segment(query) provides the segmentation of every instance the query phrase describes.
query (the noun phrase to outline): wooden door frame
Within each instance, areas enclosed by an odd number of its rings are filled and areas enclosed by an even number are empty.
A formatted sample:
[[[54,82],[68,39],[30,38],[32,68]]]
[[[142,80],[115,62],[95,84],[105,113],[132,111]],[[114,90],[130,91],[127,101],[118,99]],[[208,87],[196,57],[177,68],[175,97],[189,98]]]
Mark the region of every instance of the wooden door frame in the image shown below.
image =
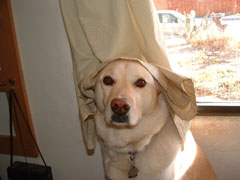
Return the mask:
[[[1,68],[0,75],[0,83],[3,83],[0,87],[0,92],[7,92],[11,88],[9,83],[6,83],[11,79],[15,79],[14,88],[15,92],[20,102],[20,104],[28,123],[29,124],[34,137],[36,138],[33,127],[28,101],[25,88],[20,58],[18,48],[15,29],[14,27],[14,23],[10,1],[11,0],[0,0],[0,64]],[[17,109],[23,140],[24,148],[26,156],[31,157],[38,157],[39,154],[35,146],[27,127],[21,114],[19,110]],[[22,149],[19,136],[19,131],[18,131],[15,117],[13,117],[13,123],[14,129],[16,134],[13,139],[14,151],[13,151],[15,155],[24,155]],[[10,154],[10,136],[4,135],[0,135],[0,153],[6,154]],[[3,86],[4,83],[8,85]]]

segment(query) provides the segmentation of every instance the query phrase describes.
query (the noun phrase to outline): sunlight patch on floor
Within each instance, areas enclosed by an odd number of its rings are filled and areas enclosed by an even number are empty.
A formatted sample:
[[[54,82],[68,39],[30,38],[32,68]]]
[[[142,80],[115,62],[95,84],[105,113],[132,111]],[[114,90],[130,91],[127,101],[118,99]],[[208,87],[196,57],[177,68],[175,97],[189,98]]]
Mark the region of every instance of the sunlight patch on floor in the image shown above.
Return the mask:
[[[192,164],[193,163],[196,156],[197,151],[197,147],[195,142],[190,131],[188,131],[185,142],[184,147],[184,151],[181,151],[181,148],[180,148],[176,158],[176,162],[174,168],[175,173],[175,177],[174,180],[176,180],[180,179]]]

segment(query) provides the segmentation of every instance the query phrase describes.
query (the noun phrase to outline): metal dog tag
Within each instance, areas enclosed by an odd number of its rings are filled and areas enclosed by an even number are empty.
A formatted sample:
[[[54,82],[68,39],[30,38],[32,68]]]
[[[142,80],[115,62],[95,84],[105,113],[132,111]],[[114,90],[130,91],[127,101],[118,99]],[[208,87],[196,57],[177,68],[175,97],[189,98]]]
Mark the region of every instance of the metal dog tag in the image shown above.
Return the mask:
[[[138,173],[138,169],[134,166],[132,166],[130,170],[129,168],[128,175],[128,177],[131,178],[137,177]]]

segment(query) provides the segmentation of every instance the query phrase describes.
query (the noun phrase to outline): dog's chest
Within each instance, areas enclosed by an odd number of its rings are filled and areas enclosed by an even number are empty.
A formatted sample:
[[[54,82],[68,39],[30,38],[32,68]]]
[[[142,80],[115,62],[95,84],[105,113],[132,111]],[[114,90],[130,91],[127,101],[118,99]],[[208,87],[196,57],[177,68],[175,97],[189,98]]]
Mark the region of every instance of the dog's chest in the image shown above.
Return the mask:
[[[140,153],[137,153],[135,160],[131,160],[131,155],[127,153],[128,154],[122,154],[116,155],[115,153],[114,157],[111,157],[112,153],[111,155],[104,158],[104,161],[107,174],[113,179],[117,177],[120,180],[132,179],[137,180],[172,180],[173,171],[172,165],[166,168],[167,167],[162,167],[163,164],[156,158],[156,162],[151,160],[155,157],[149,157],[149,155],[146,156]],[[130,174],[132,177],[131,179],[129,176]]]
[[[131,162],[131,156],[127,153],[118,153],[114,152],[110,153],[108,149],[106,153],[108,154],[105,159],[106,165],[105,163],[105,167],[111,167],[107,169],[107,174],[113,174],[113,177],[122,177],[126,180],[129,175],[129,170],[130,172],[133,164],[138,170],[137,177],[132,178],[138,180],[162,180],[160,179],[167,180],[172,180],[174,172],[173,171],[173,164],[175,156],[176,150],[174,149],[179,149],[170,145],[166,142],[162,140],[160,142],[159,138],[163,139],[162,138],[160,133],[152,139],[150,144],[141,151],[136,154],[134,158],[134,162]],[[120,175],[114,174],[118,171]],[[171,139],[167,139],[166,141],[171,141]],[[179,144],[175,142],[170,144]]]
[[[139,153],[138,157],[136,157],[136,161],[135,165],[138,169],[139,170],[138,177],[135,179],[140,180],[172,180],[174,172],[173,171],[174,162],[174,158],[169,156],[165,153],[163,153],[155,151],[156,152],[152,151],[154,152],[149,152]]]

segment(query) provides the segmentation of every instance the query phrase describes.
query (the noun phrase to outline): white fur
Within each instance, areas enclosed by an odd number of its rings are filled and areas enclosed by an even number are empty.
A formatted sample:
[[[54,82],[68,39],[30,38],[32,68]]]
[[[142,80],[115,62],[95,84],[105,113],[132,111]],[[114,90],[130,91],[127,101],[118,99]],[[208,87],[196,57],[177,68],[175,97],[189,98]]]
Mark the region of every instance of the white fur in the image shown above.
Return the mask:
[[[172,179],[173,163],[172,163],[180,147],[180,140],[177,135],[177,131],[170,117],[164,100],[157,86],[156,82],[148,71],[142,66],[136,62],[132,63],[124,61],[119,62],[118,61],[110,64],[102,70],[98,76],[95,92],[96,96],[97,114],[95,118],[97,132],[103,155],[105,171],[108,178],[116,180],[127,179],[130,167],[129,156],[128,152],[138,152],[136,158],[136,166],[139,170],[137,178],[143,180],[152,179]],[[110,104],[112,99],[121,97],[128,98],[131,102],[132,107],[129,113],[129,124],[112,124],[110,120],[112,113]],[[116,83],[112,86],[107,86],[102,82],[104,77],[108,75],[112,77]],[[138,78],[143,78],[147,81],[147,85],[143,88],[135,87],[134,83]]]
[[[96,115],[96,125],[100,143],[102,149],[105,171],[109,178],[115,180],[127,179],[128,175],[128,170],[130,169],[130,165],[128,152],[138,152],[136,158],[136,165],[139,170],[139,173],[136,179],[143,180],[159,180],[163,179],[164,180],[173,179],[174,161],[175,158],[180,146],[180,139],[178,138],[177,131],[172,121],[169,116],[164,100],[160,96],[159,100],[160,102],[159,106],[161,106],[160,110],[156,110],[155,114],[150,118],[146,119],[142,119],[141,123],[136,127],[132,129],[116,129],[108,126],[100,115]]]
[[[172,180],[179,179],[190,165],[183,167],[185,159],[181,158],[190,156],[191,147],[185,146],[189,148],[182,153],[178,153],[181,146],[181,140],[175,125],[170,115],[165,101],[160,91],[157,83],[151,75],[143,66],[136,62],[132,62],[120,60],[112,62],[108,65],[98,74],[95,90],[95,98],[97,109],[97,113],[95,117],[96,127],[98,137],[102,152],[106,178],[112,180],[124,180],[128,179],[128,172],[131,166],[129,152],[137,152],[135,164],[139,171],[138,176],[132,179],[141,180]],[[131,110],[128,112],[129,122],[123,123],[112,122],[111,119],[113,113],[111,109],[111,101],[116,98],[127,98],[131,105]],[[103,80],[105,76],[110,76],[114,79],[115,83],[109,86],[104,84]],[[136,87],[135,82],[140,78],[146,80],[147,84],[144,88]],[[210,169],[210,166],[206,163],[205,167],[197,175],[200,180],[202,175]],[[192,180],[193,175],[191,173],[185,180]],[[195,143],[190,132],[189,136],[192,143]],[[196,157],[194,153],[191,158],[192,163]],[[186,170],[176,172],[176,169],[185,169]],[[212,173],[213,180],[216,176]],[[197,170],[192,173],[196,175]],[[206,177],[211,177],[207,173]]]

